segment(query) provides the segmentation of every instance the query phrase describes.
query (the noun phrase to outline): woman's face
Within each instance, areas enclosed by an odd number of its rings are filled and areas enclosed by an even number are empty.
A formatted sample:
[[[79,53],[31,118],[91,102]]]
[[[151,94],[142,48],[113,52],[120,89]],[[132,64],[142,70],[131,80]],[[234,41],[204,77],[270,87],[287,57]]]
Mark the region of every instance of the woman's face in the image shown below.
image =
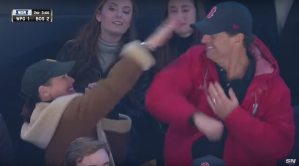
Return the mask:
[[[66,74],[60,76],[54,77],[50,79],[50,85],[48,86],[40,86],[38,90],[39,92],[39,96],[41,97],[42,101],[46,101],[53,100],[61,96],[67,95],[70,94],[75,93],[75,91],[73,87],[74,81],[74,79]]]
[[[133,12],[133,5],[131,1],[132,0],[107,0],[107,1],[103,6],[99,12],[97,13],[96,18],[98,22],[101,22],[101,34],[105,34],[110,36],[114,36],[118,37],[123,35],[128,29],[131,25],[132,18]]]
[[[175,17],[180,19],[182,23],[181,24],[175,31],[176,34],[182,37],[187,37],[191,35],[193,31],[193,29],[189,25],[196,22],[196,11],[193,0],[169,0],[168,7],[168,16],[169,18],[173,18]]]

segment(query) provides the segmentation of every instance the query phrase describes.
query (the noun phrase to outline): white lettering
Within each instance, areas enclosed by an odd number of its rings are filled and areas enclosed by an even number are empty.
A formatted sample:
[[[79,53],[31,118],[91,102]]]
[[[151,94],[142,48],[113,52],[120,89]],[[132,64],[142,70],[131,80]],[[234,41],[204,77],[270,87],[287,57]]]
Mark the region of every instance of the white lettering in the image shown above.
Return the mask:
[[[286,159],[286,163],[288,164],[289,162],[291,164],[295,164],[296,160],[297,159]]]
[[[16,17],[16,20],[19,21],[25,21],[26,20],[25,17]]]

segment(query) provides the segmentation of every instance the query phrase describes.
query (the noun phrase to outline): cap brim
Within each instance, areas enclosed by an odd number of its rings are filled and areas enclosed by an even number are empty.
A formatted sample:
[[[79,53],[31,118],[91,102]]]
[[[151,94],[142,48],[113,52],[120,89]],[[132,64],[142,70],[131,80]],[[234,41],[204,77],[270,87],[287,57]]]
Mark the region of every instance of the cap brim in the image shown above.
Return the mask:
[[[68,73],[69,73],[74,66],[75,65],[75,61],[72,61],[68,62],[60,62],[59,66],[58,64],[57,67],[54,73],[53,72],[53,77],[55,77],[67,74]]]
[[[211,35],[219,33],[223,31],[224,30],[221,30],[215,26],[211,25],[207,20],[203,20],[203,21],[198,22],[190,25],[191,28],[197,29],[201,31],[204,35]]]

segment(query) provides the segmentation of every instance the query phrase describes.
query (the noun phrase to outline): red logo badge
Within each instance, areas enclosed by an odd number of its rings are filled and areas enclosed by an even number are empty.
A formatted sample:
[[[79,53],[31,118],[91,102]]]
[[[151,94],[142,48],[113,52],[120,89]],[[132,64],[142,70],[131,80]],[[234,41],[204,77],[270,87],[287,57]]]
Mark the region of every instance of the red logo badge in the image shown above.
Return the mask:
[[[203,162],[202,161],[201,166],[209,166],[209,163],[207,162]]]
[[[239,29],[239,26],[235,24],[233,24],[233,29]]]
[[[216,12],[217,8],[215,5],[210,11],[208,15],[207,14],[207,18],[211,18],[215,12]]]

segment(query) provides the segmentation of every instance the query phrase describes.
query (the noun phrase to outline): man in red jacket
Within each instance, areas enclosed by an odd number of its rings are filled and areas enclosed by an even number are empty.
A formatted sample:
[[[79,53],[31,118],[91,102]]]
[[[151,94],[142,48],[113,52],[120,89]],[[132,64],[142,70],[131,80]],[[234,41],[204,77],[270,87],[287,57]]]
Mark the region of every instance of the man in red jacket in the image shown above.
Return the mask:
[[[149,112],[158,119],[170,125],[166,137],[164,152],[166,166],[189,166],[194,159],[210,155],[223,159],[228,166],[275,166],[278,160],[287,156],[293,146],[294,138],[293,110],[290,101],[290,91],[280,76],[277,63],[265,45],[252,34],[252,18],[248,9],[242,4],[235,2],[224,2],[212,8],[205,21],[191,25],[191,27],[199,29],[204,33],[202,40],[203,46],[194,46],[169,66],[156,75],[146,97],[146,105]]]

